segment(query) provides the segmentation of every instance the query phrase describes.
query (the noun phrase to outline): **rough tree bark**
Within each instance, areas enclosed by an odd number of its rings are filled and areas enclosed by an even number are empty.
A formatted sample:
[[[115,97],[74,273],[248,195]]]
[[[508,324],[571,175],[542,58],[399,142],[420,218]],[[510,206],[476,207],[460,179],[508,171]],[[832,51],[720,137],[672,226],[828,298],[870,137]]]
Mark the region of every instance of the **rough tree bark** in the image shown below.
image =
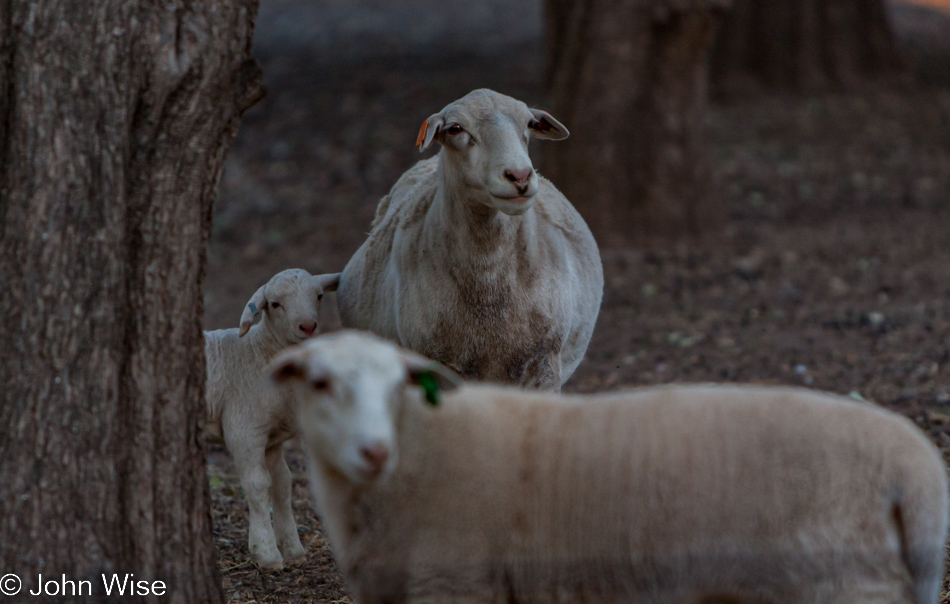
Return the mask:
[[[720,11],[728,5],[727,0],[547,0],[547,46],[554,115],[568,126],[572,134],[566,142],[546,145],[543,166],[588,222],[601,245],[640,243],[697,233],[718,220],[718,201],[711,189],[711,170],[705,128],[707,97],[707,57]]]
[[[222,601],[210,525],[209,496],[198,420],[203,414],[204,365],[201,329],[201,284],[215,198],[226,152],[235,135],[241,114],[264,94],[260,68],[248,58],[258,0],[168,1],[88,0],[0,1],[0,266],[0,315],[7,318],[0,336],[0,573],[16,573],[23,581],[21,596],[37,588],[36,578],[90,581],[95,595],[103,594],[101,573],[133,573],[135,580],[162,580],[168,589],[162,601],[193,603]]]
[[[867,81],[898,80],[907,74],[892,31],[885,0],[735,0],[733,11],[725,20],[717,39],[713,55],[713,79],[715,91],[727,95],[735,95],[763,88],[805,91],[853,87]]]

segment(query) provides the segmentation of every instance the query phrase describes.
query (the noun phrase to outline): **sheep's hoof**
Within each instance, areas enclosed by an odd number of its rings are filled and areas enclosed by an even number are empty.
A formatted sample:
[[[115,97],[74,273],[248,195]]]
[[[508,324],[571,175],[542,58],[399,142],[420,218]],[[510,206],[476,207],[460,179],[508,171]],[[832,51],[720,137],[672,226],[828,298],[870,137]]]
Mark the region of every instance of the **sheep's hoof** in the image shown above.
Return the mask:
[[[306,557],[307,553],[306,549],[300,544],[294,544],[282,551],[284,561],[287,563],[298,561],[303,559]]]
[[[264,560],[260,559],[256,560],[257,564],[261,570],[268,571],[279,571],[283,570],[284,566],[282,558],[278,557],[277,559],[270,559]]]
[[[268,547],[264,553],[259,550],[264,548],[252,548],[251,553],[258,566],[263,570],[276,571],[283,569],[283,559],[276,546]]]

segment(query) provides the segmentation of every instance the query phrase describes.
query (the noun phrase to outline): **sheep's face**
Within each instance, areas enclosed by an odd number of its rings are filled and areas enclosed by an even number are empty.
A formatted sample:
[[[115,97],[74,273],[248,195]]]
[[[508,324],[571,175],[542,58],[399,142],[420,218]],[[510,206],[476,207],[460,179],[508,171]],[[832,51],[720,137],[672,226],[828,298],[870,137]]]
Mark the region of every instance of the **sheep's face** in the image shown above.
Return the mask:
[[[284,352],[271,365],[271,376],[277,382],[288,382],[293,386],[298,434],[311,459],[326,468],[340,474],[353,484],[362,485],[384,480],[393,472],[398,462],[397,423],[406,388],[419,371],[438,373],[449,389],[458,384],[458,378],[440,365],[371,335],[353,331],[343,331],[318,337]]]
[[[324,294],[335,290],[339,282],[339,274],[313,276],[301,269],[289,269],[277,274],[256,292],[246,306],[242,317],[240,335],[245,335],[252,324],[266,316],[266,327],[280,344],[284,346],[298,343],[315,335],[319,324],[319,307]]]
[[[430,117],[424,124],[417,142],[423,150],[435,139],[444,147],[442,162],[446,183],[465,199],[471,200],[510,215],[521,215],[530,209],[538,189],[538,177],[528,153],[529,138],[564,139],[569,134],[565,127],[544,111],[529,108],[522,102],[483,88],[473,92],[448,106],[441,112]]]
[[[288,345],[300,342],[315,335],[319,320],[319,308],[324,289],[304,271],[294,271],[293,275],[282,274],[282,278],[272,280],[264,288],[264,310],[270,329],[284,345]]]

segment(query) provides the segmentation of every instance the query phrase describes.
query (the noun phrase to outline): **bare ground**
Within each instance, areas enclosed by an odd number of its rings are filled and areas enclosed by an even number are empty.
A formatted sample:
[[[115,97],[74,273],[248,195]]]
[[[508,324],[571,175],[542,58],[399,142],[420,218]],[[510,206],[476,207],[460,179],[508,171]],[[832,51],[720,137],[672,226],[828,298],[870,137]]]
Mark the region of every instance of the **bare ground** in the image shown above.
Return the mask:
[[[725,228],[702,239],[646,250],[636,246],[602,250],[606,277],[605,301],[588,355],[566,390],[591,392],[670,382],[729,381],[803,385],[871,400],[913,418],[950,457],[950,80],[949,37],[913,36],[913,26],[941,31],[950,21],[899,12],[902,35],[919,43],[914,55],[928,87],[807,98],[763,97],[712,108],[709,121],[719,191],[729,212]],[[487,86],[543,107],[541,56],[536,39],[520,42],[502,31],[487,47],[469,51],[445,41],[440,22],[428,23],[426,48],[444,48],[440,53],[424,52],[380,31],[366,31],[359,29],[334,49],[321,44],[284,45],[272,30],[257,53],[268,80],[269,96],[247,115],[227,167],[217,214],[206,282],[206,322],[209,329],[235,326],[245,301],[272,273],[294,266],[317,272],[339,271],[364,238],[378,199],[418,156],[412,145],[421,120],[473,88]],[[310,504],[299,452],[290,447],[295,509],[308,559],[280,573],[263,573],[248,560],[246,505],[229,457],[213,448],[209,464],[215,530],[224,585],[230,602],[349,602]],[[269,19],[282,18],[280,0]]]

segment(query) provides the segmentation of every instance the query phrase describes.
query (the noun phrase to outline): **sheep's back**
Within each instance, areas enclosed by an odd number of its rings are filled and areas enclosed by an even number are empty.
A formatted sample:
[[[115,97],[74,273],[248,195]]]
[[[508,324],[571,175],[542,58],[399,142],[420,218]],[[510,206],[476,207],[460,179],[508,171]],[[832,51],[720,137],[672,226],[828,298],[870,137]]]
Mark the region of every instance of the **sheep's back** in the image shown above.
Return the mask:
[[[822,589],[834,591],[842,577],[901,602],[913,587],[901,550],[901,528],[893,515],[902,493],[924,491],[931,504],[913,513],[946,516],[946,488],[941,463],[932,445],[906,420],[871,406],[797,390],[718,387],[671,387],[596,397],[568,397],[557,403],[543,396],[472,387],[447,397],[442,408],[408,413],[400,441],[401,465],[377,505],[399,510],[380,523],[389,537],[377,544],[381,567],[402,567],[408,575],[490,583],[503,576],[513,590],[577,590],[662,591],[675,587],[758,586],[763,595],[787,593],[804,576],[800,598],[819,597]]]
[[[223,438],[221,421],[227,405],[235,406],[231,401],[254,401],[254,405],[261,405],[260,401],[279,396],[266,384],[264,372],[267,360],[263,355],[254,349],[249,336],[239,338],[237,327],[204,332],[206,367],[206,437],[215,443]],[[260,329],[260,326],[252,326],[252,330]]]
[[[337,295],[338,306],[342,323],[346,327],[369,330],[383,337],[398,340],[392,306],[396,297],[393,280],[386,277],[391,268],[394,242],[397,230],[409,228],[421,222],[433,201],[437,185],[436,178],[437,156],[419,162],[404,173],[379,203],[368,237],[348,262],[342,273]]]

